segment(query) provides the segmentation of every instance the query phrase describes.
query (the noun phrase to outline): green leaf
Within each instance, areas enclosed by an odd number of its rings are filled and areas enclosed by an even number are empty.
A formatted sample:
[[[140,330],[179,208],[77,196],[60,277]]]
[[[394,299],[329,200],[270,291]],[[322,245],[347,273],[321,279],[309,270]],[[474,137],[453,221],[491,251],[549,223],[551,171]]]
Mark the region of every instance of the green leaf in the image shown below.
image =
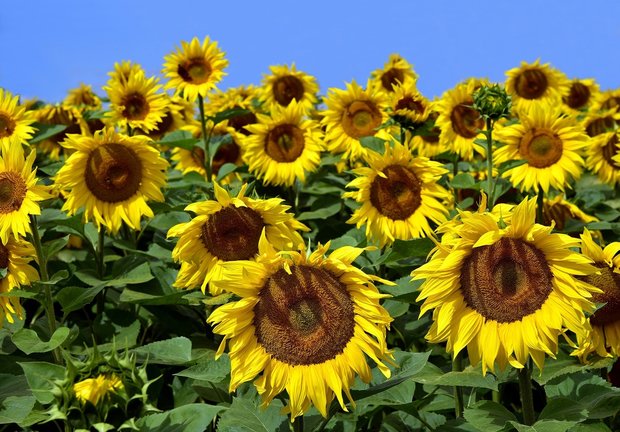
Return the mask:
[[[359,139],[360,143],[363,147],[367,148],[380,154],[383,154],[385,150],[385,143],[386,141],[380,138],[372,136],[367,136]]]
[[[560,419],[568,421],[580,422],[584,420],[588,417],[588,411],[580,404],[570,399],[561,397],[557,397],[548,400],[546,405],[539,416],[539,420],[545,420],[543,419],[553,420]]]
[[[37,130],[33,136],[29,141],[30,144],[35,144],[45,140],[54,136],[64,131],[68,127],[65,125],[58,125],[46,124],[35,122],[32,126],[37,129]]]
[[[228,175],[235,171],[238,167],[236,164],[232,163],[224,163],[219,169],[217,175],[217,179],[218,183],[220,181]]]
[[[235,397],[229,409],[224,412],[221,416],[218,425],[218,432],[240,432],[244,431],[253,432],[272,432],[278,430],[280,426],[283,422],[288,421],[286,417],[280,414],[282,407],[282,402],[275,398],[266,409],[259,408],[255,402],[249,399],[239,397]]]
[[[26,377],[23,375],[19,375],[5,374],[3,372],[0,376],[0,401],[5,399],[11,396],[30,396],[32,392],[28,391]]]
[[[55,255],[64,248],[67,244],[69,239],[69,235],[53,240],[46,242],[42,245],[43,253],[47,260]]]
[[[420,239],[406,240],[396,240],[393,244],[390,251],[384,254],[375,264],[388,263],[395,262],[404,259],[417,258],[426,258],[435,245],[432,240],[425,238]]]
[[[574,426],[579,423],[572,421],[550,420],[542,420],[538,421],[531,426],[524,425],[517,422],[510,422],[515,428],[519,432],[566,432],[570,430]]]
[[[545,387],[545,391],[549,399],[560,397],[567,398],[575,405],[577,405],[588,410],[588,419],[601,419],[615,415],[620,409],[620,390],[611,386],[612,385],[599,376],[585,372],[579,372],[569,375],[564,375],[549,381]]]
[[[220,406],[210,405],[202,403],[192,403],[175,408],[165,412],[148,415],[139,419],[136,423],[140,431],[149,431],[170,432],[174,431],[183,432],[201,432],[205,431],[216,416],[227,408]]]
[[[134,268],[128,270],[122,273],[106,283],[107,286],[119,287],[123,287],[128,284],[138,284],[146,282],[154,278],[151,272],[150,267],[148,262],[143,262],[143,263]]]
[[[213,116],[207,117],[216,125],[226,120],[232,119],[232,118],[249,114],[252,112],[250,110],[238,107],[234,108],[235,107],[222,111]]]
[[[472,175],[468,173],[459,173],[449,182],[450,186],[456,189],[472,189],[476,190],[480,188],[479,187],[476,182]]]
[[[133,350],[136,354],[146,359],[150,363],[172,365],[182,365],[192,360],[191,357],[192,342],[186,337],[177,337],[148,344]]]
[[[205,360],[204,359],[192,366],[174,375],[190,378],[196,380],[211,382],[215,382],[216,383],[222,381],[230,373],[230,362],[227,355],[223,355],[217,361],[212,357]]]
[[[45,404],[51,403],[54,399],[52,390],[56,388],[53,381],[65,379],[65,368],[62,366],[44,362],[18,362],[24,371],[25,376],[33,395],[40,403]]]
[[[485,400],[477,403],[470,407],[465,409],[464,414],[464,418],[470,423],[481,431],[488,432],[498,432],[502,430],[508,422],[516,421],[514,414],[500,404],[492,401]]]
[[[526,164],[528,161],[524,159],[519,159],[521,160],[511,160],[504,162],[499,165],[498,170],[499,175],[503,174],[503,173],[508,171],[519,166]]]
[[[34,407],[36,400],[35,396],[10,396],[3,401],[0,408],[0,424],[21,423],[30,413]]]
[[[14,344],[22,351],[27,354],[48,352],[58,347],[66,340],[71,330],[67,327],[59,327],[54,333],[48,342],[42,341],[34,330],[23,328],[14,333],[11,339]]]
[[[190,131],[186,131],[180,130],[176,130],[165,135],[157,144],[170,147],[179,147],[192,152],[193,149],[201,140],[197,138],[194,138]]]
[[[585,371],[591,369],[600,369],[609,366],[613,363],[613,359],[603,359],[583,366],[577,359],[566,354],[567,353],[560,352],[556,359],[546,359],[544,370],[539,374],[533,373],[532,378],[541,385],[546,385],[551,380],[560,376],[572,373]]]
[[[612,432],[604,423],[600,422],[598,423],[581,423],[574,426],[570,429],[570,432]]]
[[[412,380],[424,384],[443,386],[450,386],[473,387],[490,389],[498,391],[498,381],[493,375],[489,374],[483,376],[479,368],[474,368],[470,366],[461,372],[453,371],[446,373],[434,364],[429,363],[425,366],[424,370],[412,377]]]
[[[177,224],[189,222],[192,219],[188,213],[180,211],[172,211],[170,212],[164,213],[156,215],[151,221],[149,225],[150,228],[155,229],[162,231],[166,233],[171,227]]]
[[[101,284],[91,287],[82,287],[72,286],[63,288],[56,296],[56,300],[61,304],[65,315],[71,312],[79,309],[91,303],[96,296],[103,290],[105,284]]]
[[[313,211],[303,212],[296,218],[300,221],[306,220],[321,219],[325,219],[336,214],[340,211],[341,207],[341,203],[340,201],[332,203],[332,204]]]

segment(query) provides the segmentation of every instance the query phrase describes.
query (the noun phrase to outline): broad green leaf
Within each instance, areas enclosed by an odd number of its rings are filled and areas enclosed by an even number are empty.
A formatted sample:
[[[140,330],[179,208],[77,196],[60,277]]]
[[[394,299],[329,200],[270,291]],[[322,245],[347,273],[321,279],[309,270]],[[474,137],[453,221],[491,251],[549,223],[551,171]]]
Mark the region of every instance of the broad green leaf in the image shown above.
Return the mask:
[[[575,357],[572,357],[565,353],[560,352],[556,359],[546,359],[543,371],[539,374],[535,372],[532,374],[532,378],[541,385],[545,385],[551,380],[560,376],[592,369],[600,369],[608,366],[613,363],[613,359],[602,359],[586,365],[581,364]]]
[[[213,357],[206,359],[204,359],[192,366],[182,371],[175,374],[175,375],[189,378],[196,380],[211,382],[220,382],[230,373],[230,362],[227,355],[222,355],[217,361]]]
[[[498,432],[504,429],[505,425],[509,422],[513,421],[516,422],[516,419],[513,413],[500,404],[492,401],[483,400],[464,410],[464,418],[471,424],[483,432]]]
[[[491,373],[483,376],[480,370],[470,366],[459,372],[455,371],[445,372],[433,364],[429,363],[425,367],[421,372],[411,378],[415,381],[425,384],[441,386],[450,386],[473,387],[489,389],[497,391],[499,386],[497,380]]]
[[[510,422],[515,428],[519,432],[567,432],[573,429],[571,428],[578,424],[578,423],[574,421],[550,420],[540,420],[535,423],[531,426],[524,425],[517,422]]]
[[[512,169],[525,164],[527,163],[527,160],[523,159],[519,159],[521,160],[511,160],[504,162],[498,166],[498,171],[500,175]]]
[[[452,187],[456,189],[473,189],[477,190],[479,187],[476,182],[472,175],[468,173],[459,173],[449,182]]]
[[[106,283],[107,286],[119,287],[123,287],[129,284],[138,284],[146,282],[154,278],[150,270],[149,263],[145,262],[136,267],[129,270],[111,280]]]
[[[336,214],[340,211],[341,207],[341,202],[335,202],[327,206],[316,210],[304,212],[300,214],[297,218],[300,221],[306,220],[321,219],[325,219]]]
[[[548,382],[545,388],[548,398],[552,400],[557,397],[562,397],[570,399],[573,404],[588,410],[588,419],[601,419],[615,415],[620,409],[620,389],[613,387],[606,381],[599,376],[585,372],[580,372],[572,374],[561,376]]]
[[[31,125],[37,130],[33,136],[29,141],[30,144],[35,144],[41,142],[58,134],[64,131],[68,127],[65,125],[55,125],[45,124],[36,122]]]
[[[79,309],[91,303],[96,296],[103,290],[105,284],[100,284],[100,285],[89,287],[83,287],[71,286],[63,288],[56,296],[56,300],[61,304],[63,311],[65,315],[71,312]]]
[[[159,142],[160,145],[171,147],[179,147],[189,151],[192,151],[197,144],[201,142],[201,140],[192,136],[191,132],[188,131],[176,130],[165,135]]]
[[[222,413],[218,425],[218,432],[273,432],[279,429],[281,424],[288,421],[286,416],[280,414],[282,407],[282,402],[275,398],[266,409],[259,408],[256,403],[250,399],[239,397],[235,397],[229,409]]]
[[[71,330],[67,327],[60,327],[54,332],[49,341],[42,341],[34,330],[23,328],[14,333],[11,339],[14,344],[22,351],[27,354],[46,352],[48,352],[58,347],[66,340]]]
[[[362,147],[367,148],[380,154],[383,154],[385,150],[385,143],[386,141],[380,138],[372,136],[368,136],[364,137],[361,137],[359,140]]]
[[[205,431],[216,416],[222,411],[227,409],[225,407],[210,405],[202,403],[192,403],[169,410],[165,412],[148,415],[141,418],[136,422],[140,431],[152,431],[169,432],[173,431],[186,432],[201,432]]]
[[[22,367],[28,383],[33,395],[40,403],[45,404],[51,403],[54,399],[52,390],[56,388],[53,381],[65,379],[65,368],[59,365],[43,362],[19,362],[18,364]]]
[[[238,167],[236,164],[232,163],[224,163],[219,169],[217,173],[217,180],[218,182],[231,173],[235,171]]]
[[[191,361],[191,355],[192,343],[187,337],[176,337],[169,339],[151,343],[135,349],[133,351],[142,357],[147,359],[148,363],[175,365],[181,365]]]
[[[555,420],[559,419],[569,421],[580,422],[584,420],[588,417],[588,411],[580,404],[567,398],[559,397],[548,399],[546,405],[539,416],[539,420]]]
[[[69,235],[53,240],[46,242],[42,245],[43,253],[46,258],[47,259],[51,258],[64,248],[67,244],[69,239]]]
[[[13,396],[30,396],[31,394],[28,388],[26,379],[24,375],[15,375],[2,373],[0,376],[0,401],[8,397]]]
[[[150,228],[155,229],[162,231],[166,234],[171,227],[180,223],[185,223],[190,221],[192,219],[188,213],[180,211],[172,211],[170,212],[164,213],[156,215],[150,222],[149,225]]]
[[[568,432],[613,432],[604,423],[600,422],[598,423],[581,423],[574,426]]]
[[[34,407],[36,400],[35,396],[10,396],[2,401],[0,408],[0,424],[21,423],[30,413]]]

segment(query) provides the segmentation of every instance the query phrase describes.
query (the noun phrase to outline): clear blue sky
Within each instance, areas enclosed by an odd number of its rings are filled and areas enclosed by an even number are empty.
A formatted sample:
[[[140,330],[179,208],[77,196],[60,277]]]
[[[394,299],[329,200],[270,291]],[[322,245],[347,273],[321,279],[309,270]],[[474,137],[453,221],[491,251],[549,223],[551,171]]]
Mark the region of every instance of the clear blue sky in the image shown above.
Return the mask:
[[[532,61],[538,58],[564,71],[569,77],[595,78],[603,89],[620,87],[620,2],[615,0],[517,1],[365,1],[314,0],[310,1],[159,1],[82,0],[34,1],[5,0],[0,9],[0,86],[28,98],[35,96],[50,102],[63,100],[66,91],[82,82],[92,84],[99,94],[115,61],[128,60],[138,62],[151,74],[160,74],[163,58],[184,40],[208,35],[219,43],[230,63],[220,88],[260,82],[270,65],[296,63],[298,68],[317,77],[322,95],[331,87],[341,87],[352,78],[363,84],[372,70],[382,67],[391,52],[399,53],[411,63],[419,75],[418,88],[428,97],[437,96],[467,77],[476,76],[504,82],[504,71],[520,64],[521,60]]]

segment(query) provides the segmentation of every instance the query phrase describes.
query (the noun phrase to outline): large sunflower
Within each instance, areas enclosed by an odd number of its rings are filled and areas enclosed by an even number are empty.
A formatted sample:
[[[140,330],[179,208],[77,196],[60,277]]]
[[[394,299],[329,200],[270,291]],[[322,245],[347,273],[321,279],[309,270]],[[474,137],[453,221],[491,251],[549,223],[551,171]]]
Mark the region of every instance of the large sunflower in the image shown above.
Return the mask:
[[[388,60],[382,69],[377,69],[371,73],[371,82],[374,90],[380,92],[389,94],[395,91],[394,87],[401,86],[411,87],[415,88],[417,79],[417,75],[414,71],[412,65],[407,62],[404,58],[397,54],[391,54]]]
[[[524,109],[533,102],[545,101],[553,105],[562,103],[562,98],[569,95],[570,89],[570,81],[562,72],[551,67],[547,63],[541,65],[538,58],[534,63],[530,64],[522,60],[520,67],[513,68],[506,72],[507,77],[506,84],[506,92],[512,96],[513,107],[518,110]]]
[[[296,69],[295,64],[290,66],[286,65],[270,66],[270,75],[265,75],[263,81],[263,87],[260,96],[260,100],[264,102],[268,111],[274,105],[286,107],[295,99],[306,112],[308,112],[313,109],[317,101],[317,95],[319,88],[316,78],[310,75]]]
[[[10,235],[16,237],[23,236],[31,232],[29,215],[40,215],[41,211],[38,202],[51,197],[48,192],[48,187],[41,185],[37,185],[36,169],[31,168],[37,153],[32,150],[26,159],[20,146],[14,148],[0,156],[0,241],[6,245]]]
[[[251,134],[243,139],[245,157],[249,170],[266,184],[292,186],[296,180],[305,181],[306,173],[315,171],[319,165],[321,152],[324,148],[322,140],[322,134],[318,123],[305,117],[303,106],[294,101],[285,107],[274,105],[270,116],[258,114],[258,123],[245,127]]]
[[[216,42],[206,36],[201,44],[198,38],[194,37],[191,42],[181,41],[182,48],[177,48],[175,52],[165,56],[163,74],[169,79],[164,88],[174,90],[176,94],[182,94],[185,99],[194,102],[199,96],[206,97],[208,92],[212,90],[225,74],[222,70],[229,65],[224,54],[218,47]]]
[[[420,314],[433,310],[433,323],[426,337],[432,344],[447,341],[447,351],[456,355],[466,347],[472,366],[482,361],[483,374],[488,370],[494,371],[495,362],[503,369],[509,364],[516,368],[523,368],[530,356],[541,370],[546,355],[554,357],[558,347],[558,337],[568,329],[580,337],[585,336],[588,326],[584,311],[592,312],[595,306],[590,300],[594,288],[575,277],[591,274],[597,270],[589,259],[571,250],[580,244],[579,240],[564,234],[551,233],[552,227],[535,224],[536,199],[526,199],[512,210],[511,218],[504,218],[500,212],[473,213],[461,212],[459,221],[450,221],[440,244],[432,252],[430,261],[412,272],[413,279],[424,279],[418,301],[424,300]],[[510,211],[504,205],[503,212]]]
[[[0,278],[0,293],[5,294],[23,285],[29,285],[34,281],[38,280],[39,276],[35,268],[27,264],[37,256],[33,246],[26,241],[9,236],[7,240],[0,241],[0,269],[6,269],[6,275]],[[14,317],[22,318],[23,314],[23,310],[17,296],[0,296],[0,328],[6,319],[10,323],[14,323]]]
[[[290,207],[282,204],[283,200],[278,198],[263,199],[254,199],[244,196],[247,184],[242,185],[237,197],[231,197],[226,190],[214,182],[215,199],[188,205],[185,210],[194,212],[197,216],[189,222],[173,226],[168,232],[168,237],[180,237],[172,253],[173,258],[182,265],[174,286],[181,288],[192,288],[199,285],[204,293],[208,284],[211,293],[216,294],[222,291],[209,283],[220,278],[222,266],[226,261],[254,259],[258,252],[258,244],[261,232],[265,230],[267,240],[278,250],[287,250],[295,247],[304,241],[298,231],[309,231],[307,227],[294,219],[294,215],[287,212]]]
[[[139,230],[141,216],[154,217],[153,212],[147,204],[147,200],[164,201],[161,189],[165,184],[165,173],[168,163],[160,156],[159,151],[150,145],[150,140],[143,136],[130,137],[116,132],[109,127],[92,136],[71,135],[61,144],[66,148],[74,150],[56,176],[55,181],[58,187],[66,193],[67,199],[62,209],[74,215],[80,208],[84,208],[84,218],[86,222],[93,220],[100,230],[103,224],[113,235],[119,230],[123,221],[132,229]]]
[[[366,357],[371,358],[386,377],[390,377],[390,371],[384,362],[391,362],[391,355],[385,342],[386,332],[392,319],[379,302],[385,295],[379,293],[373,281],[385,282],[377,277],[366,274],[351,264],[364,249],[349,247],[339,248],[325,258],[329,245],[320,246],[310,254],[305,251],[277,253],[262,235],[259,247],[259,256],[255,262],[235,261],[224,264],[222,278],[217,285],[238,295],[242,299],[220,307],[211,313],[207,322],[215,324],[214,332],[225,336],[217,353],[218,358],[228,344],[231,367],[230,391],[261,374],[254,382],[265,407],[276,396],[286,389],[290,400],[286,408],[293,419],[304,414],[313,404],[325,418],[335,396],[343,409],[347,411],[342,392],[353,402],[350,390],[357,374],[365,382],[369,382],[372,376]]]
[[[591,330],[578,340],[579,346],[573,353],[585,361],[590,353],[595,352],[602,357],[612,354],[616,356],[620,355],[620,257],[620,242],[613,242],[603,248],[594,241],[590,232],[586,228],[581,236],[582,241],[581,250],[582,254],[592,259],[599,273],[583,277],[583,280],[603,291],[594,294],[592,300],[597,303],[606,303],[590,317]]]
[[[613,186],[620,182],[620,148],[618,147],[620,143],[620,130],[603,133],[596,136],[590,140],[590,144],[587,149],[586,167],[596,174],[602,182],[606,183]]]
[[[354,81],[347,84],[345,89],[330,88],[324,102],[327,108],[323,113],[322,123],[326,129],[325,138],[327,149],[334,153],[344,153],[344,158],[352,162],[362,158],[366,155],[368,149],[361,145],[360,139],[364,137],[373,136],[387,140],[391,137],[389,128],[380,128],[380,126],[388,120],[387,107],[387,97],[379,93],[373,92],[369,86],[365,91]]]
[[[438,224],[446,221],[448,210],[442,202],[450,199],[449,192],[436,182],[448,171],[439,163],[423,157],[413,157],[408,147],[393,142],[393,147],[386,143],[384,156],[369,150],[366,159],[369,166],[352,170],[358,177],[349,183],[346,187],[355,187],[359,190],[344,193],[343,197],[353,198],[362,205],[348,221],[360,227],[365,224],[367,237],[378,241],[381,247],[398,239],[405,240],[433,235],[429,220]]]
[[[6,153],[10,147],[19,146],[26,143],[32,136],[34,129],[31,125],[35,120],[30,111],[27,111],[25,107],[18,105],[19,97],[14,95],[0,87],[0,149]]]
[[[567,187],[571,178],[576,179],[581,176],[584,163],[581,152],[590,141],[583,128],[574,117],[562,115],[561,106],[554,106],[543,103],[539,103],[521,111],[519,123],[497,129],[493,136],[498,140],[506,144],[495,151],[494,162],[498,166],[504,162],[512,160],[526,160],[524,164],[506,171],[503,176],[509,178],[513,185],[523,191],[533,190],[537,193],[540,187],[545,193],[552,187],[562,191]]]
[[[486,81],[475,79],[470,79],[445,92],[435,106],[438,113],[436,124],[441,130],[439,141],[440,145],[451,149],[465,160],[469,161],[474,158],[474,152],[485,154],[483,147],[474,144],[475,139],[485,137],[481,132],[486,129],[486,124],[479,112],[473,108],[473,94],[480,86],[486,83]]]

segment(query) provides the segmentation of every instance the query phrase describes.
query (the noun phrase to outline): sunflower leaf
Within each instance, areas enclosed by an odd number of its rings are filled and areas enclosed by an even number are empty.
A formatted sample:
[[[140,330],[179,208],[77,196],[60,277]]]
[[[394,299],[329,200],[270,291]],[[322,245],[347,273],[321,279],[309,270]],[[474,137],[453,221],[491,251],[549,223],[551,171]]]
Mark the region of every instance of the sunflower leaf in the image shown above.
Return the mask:
[[[60,125],[37,123],[31,125],[38,130],[29,141],[30,144],[35,144],[45,140],[54,136],[64,131],[68,127],[65,125]]]
[[[250,110],[238,107],[235,107],[219,112],[214,116],[208,116],[207,118],[213,122],[215,126],[216,125],[224,121],[240,116],[251,114]]]
[[[177,130],[165,135],[157,144],[164,146],[173,147],[178,147],[186,150],[191,151],[201,142],[201,140],[192,136],[192,135],[189,131]]]
[[[377,137],[371,136],[367,136],[359,139],[360,143],[362,147],[367,148],[380,154],[383,154],[385,147],[385,140]]]
[[[515,415],[503,406],[501,404],[491,401],[485,400],[477,403],[470,407],[465,409],[464,414],[464,418],[471,424],[481,431],[490,432],[498,432],[504,429],[505,425],[510,422],[514,422],[518,424]]]
[[[201,432],[207,429],[213,419],[222,411],[227,409],[225,407],[200,403],[192,403],[175,408],[165,412],[148,415],[139,419],[135,424],[142,430],[150,430],[194,432]]]
[[[53,381],[65,379],[65,367],[58,365],[45,362],[18,362],[24,371],[25,376],[33,395],[40,403],[45,404],[51,403],[54,399],[54,395],[52,392],[56,387]]]
[[[70,329],[67,327],[59,327],[54,333],[48,341],[42,341],[34,330],[23,328],[14,333],[11,339],[14,344],[22,351],[27,354],[48,352],[60,346],[68,337],[70,333]]]

